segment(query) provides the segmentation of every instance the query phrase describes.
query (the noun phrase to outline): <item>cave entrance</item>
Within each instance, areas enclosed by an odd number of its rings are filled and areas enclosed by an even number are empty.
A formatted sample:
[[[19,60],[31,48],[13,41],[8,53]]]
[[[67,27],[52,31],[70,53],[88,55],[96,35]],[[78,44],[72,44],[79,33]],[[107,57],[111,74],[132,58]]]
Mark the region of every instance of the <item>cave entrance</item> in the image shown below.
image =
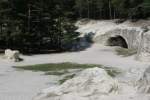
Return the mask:
[[[110,46],[119,46],[124,48],[128,48],[128,46],[125,39],[121,36],[116,36],[114,37],[110,37],[107,41],[107,45]]]

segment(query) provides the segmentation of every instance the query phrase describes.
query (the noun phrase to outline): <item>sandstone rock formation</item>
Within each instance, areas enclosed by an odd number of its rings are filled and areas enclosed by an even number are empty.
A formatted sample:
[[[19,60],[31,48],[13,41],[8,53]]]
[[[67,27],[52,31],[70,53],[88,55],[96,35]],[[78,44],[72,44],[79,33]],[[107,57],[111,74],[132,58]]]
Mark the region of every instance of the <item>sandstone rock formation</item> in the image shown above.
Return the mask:
[[[150,67],[147,67],[147,68],[143,70],[136,81],[136,86],[138,94],[139,93],[148,93],[149,95],[150,91]]]
[[[99,96],[112,94],[116,94],[118,89],[118,86],[117,81],[110,77],[104,69],[98,68],[90,68],[83,71],[78,75],[62,84],[62,85],[54,87],[51,87],[41,92],[43,93],[34,100],[89,100],[89,98],[91,98],[90,100],[95,100],[96,97]]]
[[[17,62],[21,60],[19,54],[20,56],[20,52],[17,50],[6,49],[5,52],[5,58],[9,60],[11,60],[15,62]]]
[[[150,30],[148,27],[147,29],[143,29],[143,31],[141,35],[140,40],[139,46],[137,54],[137,59],[141,61],[150,61]]]
[[[109,39],[117,37],[116,38],[119,36],[122,37],[125,41],[127,45],[127,48],[132,49],[132,48],[134,49],[138,49],[139,43],[140,43],[140,39],[142,32],[143,31],[137,28],[117,28],[112,30],[111,30],[107,32],[106,33],[96,37],[95,39],[95,43],[96,42],[106,45],[109,45],[108,42]]]
[[[74,78],[70,79],[61,85],[52,86],[49,88],[43,90],[34,100],[149,100],[150,86],[150,67],[146,68],[132,68],[132,70],[128,71],[127,72],[121,79],[119,77],[113,78],[107,74],[107,73],[104,69],[98,68],[92,68],[86,69],[82,71],[77,75]]]
[[[82,24],[82,22],[76,24],[80,27],[77,31],[83,33],[82,36],[86,35],[86,34],[91,32],[95,33],[94,38],[93,36],[93,41],[97,43],[103,44],[104,45],[115,46],[119,46],[124,47],[129,49],[133,49],[137,51],[136,59],[142,61],[150,61],[150,20],[141,20],[133,23],[129,21],[126,21],[122,23],[118,24],[114,23],[112,20],[100,21],[92,21],[92,20],[85,24]],[[144,29],[143,26],[146,27],[148,28],[146,29]]]

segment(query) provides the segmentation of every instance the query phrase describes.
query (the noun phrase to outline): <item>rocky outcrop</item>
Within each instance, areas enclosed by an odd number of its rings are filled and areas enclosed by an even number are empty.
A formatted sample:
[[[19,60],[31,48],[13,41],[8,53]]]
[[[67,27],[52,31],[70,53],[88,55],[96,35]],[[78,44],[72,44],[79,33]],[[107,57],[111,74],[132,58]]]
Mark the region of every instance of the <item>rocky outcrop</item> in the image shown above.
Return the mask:
[[[82,33],[84,33],[80,35],[84,36],[87,32],[88,33],[92,32],[95,33],[93,40],[94,42],[99,43],[105,45],[110,45],[109,42],[110,44],[109,40],[117,39],[117,42],[113,44],[117,44],[116,46],[123,46],[119,44],[118,45],[118,40],[117,37],[122,37],[125,41],[127,43],[123,43],[128,45],[126,46],[124,46],[130,49],[135,49],[133,50],[137,51],[136,59],[142,61],[150,61],[150,31],[147,32],[144,32],[143,28],[140,27],[146,26],[150,30],[150,20],[140,20],[136,22],[125,21],[125,22],[118,24],[114,23],[114,20],[110,20],[96,21],[92,21],[92,20],[84,24],[81,23],[83,22],[77,23],[77,26],[79,26],[78,32]],[[112,42],[114,42],[113,40]]]
[[[9,60],[11,60],[15,62],[19,62],[21,60],[20,56],[20,52],[17,50],[6,49],[5,52],[5,58]]]
[[[43,91],[41,95],[39,96],[34,100],[89,100],[89,98],[91,98],[90,100],[97,100],[95,99],[98,95],[99,97],[103,95],[115,94],[117,93],[118,87],[117,81],[110,77],[104,69],[98,68],[91,68],[83,71],[79,74],[73,78],[67,81],[61,85],[59,86],[49,88]]]
[[[138,79],[136,81],[136,88],[138,93],[146,93],[150,94],[150,67],[146,68],[142,71],[141,72],[139,75]]]
[[[143,61],[150,61],[150,32],[148,28],[147,31],[143,31],[145,30],[143,28],[139,29],[140,28],[135,28],[119,29],[118,28],[110,31],[109,31],[102,35],[98,36],[95,38],[95,42],[100,43],[105,45],[109,45],[108,42],[109,39],[117,37],[116,38],[119,36],[122,37],[125,41],[127,45],[128,49],[133,49],[137,51],[137,54],[135,58],[138,60]]]
[[[108,40],[113,37],[121,36],[125,40],[127,44],[129,49],[138,49],[138,48],[140,41],[142,31],[140,29],[136,28],[127,28],[123,29],[121,28],[118,28],[111,30],[107,32],[104,34],[97,36],[94,40],[96,41],[94,42],[100,43],[106,45],[108,45]]]
[[[82,71],[77,75],[74,78],[70,79],[61,85],[57,86],[53,86],[49,88],[43,90],[34,100],[121,100],[149,100],[150,86],[150,67],[146,68],[133,68],[125,73],[125,74],[120,77],[122,77],[121,79],[118,77],[113,78],[107,74],[107,73],[104,69],[98,68],[92,68],[86,69]]]
[[[139,44],[138,53],[136,59],[142,61],[150,61],[150,31],[146,32],[143,32],[143,34],[141,34],[140,43]]]

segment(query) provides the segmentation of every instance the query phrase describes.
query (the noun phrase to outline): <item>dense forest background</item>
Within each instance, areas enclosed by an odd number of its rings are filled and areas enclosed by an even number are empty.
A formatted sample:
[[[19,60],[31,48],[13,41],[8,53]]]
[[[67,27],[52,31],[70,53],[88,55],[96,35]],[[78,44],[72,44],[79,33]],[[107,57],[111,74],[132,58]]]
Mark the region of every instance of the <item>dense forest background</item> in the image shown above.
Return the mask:
[[[76,37],[80,34],[74,31],[78,28],[75,27],[73,22],[74,22],[79,19],[85,18],[92,19],[130,19],[134,20],[143,19],[150,17],[150,0],[0,0],[0,49],[4,49],[8,48],[13,49],[17,49],[21,51],[22,52],[28,52],[44,50],[57,50],[59,51],[66,50],[70,49],[72,44],[76,38]]]
[[[80,18],[84,18],[101,19],[114,19],[118,18],[129,19],[133,19],[148,18],[146,17],[150,16],[150,0],[73,0],[71,1],[75,1],[75,11],[77,12],[77,16]]]

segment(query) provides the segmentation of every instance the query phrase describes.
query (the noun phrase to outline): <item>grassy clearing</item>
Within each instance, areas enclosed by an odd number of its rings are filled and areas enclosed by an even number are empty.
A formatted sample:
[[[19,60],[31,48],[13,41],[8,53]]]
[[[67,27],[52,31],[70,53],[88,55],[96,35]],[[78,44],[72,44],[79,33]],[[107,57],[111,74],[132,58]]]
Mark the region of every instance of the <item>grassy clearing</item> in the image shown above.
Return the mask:
[[[85,70],[85,68],[100,67],[102,68],[104,66],[100,65],[88,64],[84,64],[70,63],[50,63],[48,64],[39,64],[35,65],[23,66],[16,66],[13,68],[17,68],[25,70],[40,71],[46,71],[44,72],[51,71],[58,71],[70,69],[75,69],[84,68]]]
[[[39,64],[35,65],[23,66],[14,66],[14,68],[22,70],[28,70],[37,71],[41,71],[45,72],[45,75],[57,75],[59,76],[64,75],[70,73],[70,74],[63,77],[64,78],[59,81],[61,84],[65,82],[65,81],[74,77],[76,75],[73,73],[68,72],[69,69],[81,69],[81,70],[83,69],[97,67],[105,69],[110,76],[114,77],[122,72],[118,70],[118,69],[110,67],[105,67],[101,65],[89,64],[85,64],[69,63],[50,63],[48,64]]]
[[[65,71],[62,72],[58,71],[48,71],[44,73],[46,74],[44,75],[62,75],[69,72]]]
[[[15,68],[23,70],[27,70],[38,71],[42,71],[47,72],[44,74],[49,75],[61,75],[68,72],[66,71],[69,69],[83,69],[97,67],[105,69],[108,73],[109,75],[114,76],[116,75],[114,74],[118,74],[118,69],[111,67],[106,67],[102,65],[90,64],[83,64],[71,63],[65,62],[67,63],[57,63],[41,64],[34,65],[22,66],[14,66],[14,68]]]
[[[122,55],[124,57],[132,56],[133,55],[137,53],[138,52],[134,49],[130,49],[122,48],[116,48],[116,51],[118,55]]]

